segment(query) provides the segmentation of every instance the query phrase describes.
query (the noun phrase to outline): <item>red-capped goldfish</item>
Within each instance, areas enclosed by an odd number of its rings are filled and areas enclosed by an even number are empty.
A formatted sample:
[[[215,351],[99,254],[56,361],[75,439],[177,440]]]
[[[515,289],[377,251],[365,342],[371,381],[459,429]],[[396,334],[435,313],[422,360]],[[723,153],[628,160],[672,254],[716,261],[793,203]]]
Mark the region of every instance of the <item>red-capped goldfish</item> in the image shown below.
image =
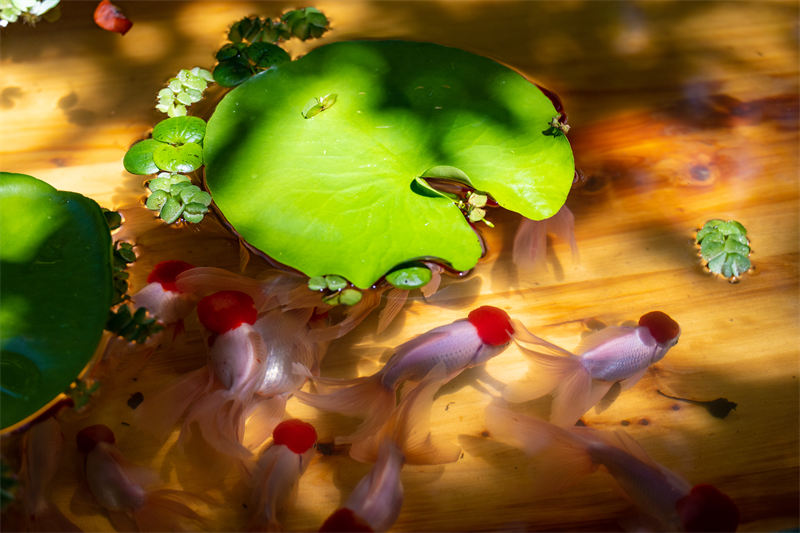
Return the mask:
[[[541,471],[536,482],[551,488],[565,488],[582,475],[588,475],[600,466],[605,467],[625,493],[644,513],[656,522],[658,527],[670,531],[735,531],[738,525],[739,513],[737,506],[729,497],[711,485],[703,484],[692,486],[684,478],[651,459],[637,442],[622,431],[607,433],[583,427],[562,428],[542,420],[513,413],[492,403],[486,410],[487,429],[493,437],[520,445],[528,454],[533,455],[545,451],[549,452],[548,461],[555,466],[552,480]]]
[[[202,518],[186,504],[179,500],[189,497],[196,497],[182,491],[169,489],[151,490],[147,487],[158,480],[153,473],[128,464],[115,444],[115,435],[107,426],[100,424],[83,428],[76,435],[78,450],[85,455],[84,474],[90,492],[97,504],[106,510],[113,525],[120,530],[176,531],[195,530],[204,524]]]
[[[131,28],[133,24],[116,5],[112,4],[109,0],[102,0],[97,6],[94,13],[94,22],[101,28],[108,31],[117,32],[123,35]]]
[[[251,453],[241,444],[246,413],[256,399],[254,395],[263,382],[268,351],[264,340],[254,326],[258,317],[252,298],[247,294],[237,291],[220,291],[201,299],[197,304],[198,319],[209,333],[208,364],[188,374],[172,385],[145,399],[135,415],[145,430],[163,439],[168,431],[183,415],[184,419],[180,442],[184,442],[195,422],[203,439],[217,451],[235,457],[245,458]]]
[[[400,475],[404,461],[403,453],[391,439],[387,439],[381,445],[376,463],[367,475],[361,479],[343,506],[330,515],[320,528],[320,532],[353,532],[386,531],[394,524],[401,510],[404,494],[403,487]]]
[[[194,268],[194,266],[186,262],[178,260],[168,260],[157,263],[147,277],[147,285],[131,297],[135,306],[145,308],[154,317],[167,324],[179,324],[178,330],[182,329],[182,321],[194,309],[197,299],[192,293],[180,290],[176,282],[178,275],[186,271]]]
[[[255,510],[248,527],[249,531],[279,531],[278,512],[286,503],[296,486],[299,479],[305,471],[314,455],[317,435],[312,425],[297,419],[289,419],[278,424],[273,431],[273,443],[261,453],[252,477],[251,501],[248,508]]]
[[[601,411],[614,401],[621,391],[634,385],[652,364],[662,359],[678,341],[681,332],[678,323],[663,312],[655,311],[643,315],[635,327],[622,326],[605,328],[589,334],[574,353],[552,344],[530,333],[520,324],[515,323],[515,338],[531,359],[531,368],[525,380],[510,384],[504,389],[504,399],[511,402],[522,402],[532,400],[552,392],[554,397],[550,419],[553,423],[564,426],[572,425],[595,404]],[[530,345],[547,350],[552,354],[539,353],[533,348],[527,349]]]
[[[447,382],[464,370],[481,364],[505,350],[512,338],[513,329],[507,312],[495,307],[483,306],[470,312],[467,319],[462,319],[429,331],[399,346],[384,367],[372,376],[346,380],[319,378],[307,375],[313,382],[335,389],[330,393],[316,394],[299,391],[295,394],[302,401],[317,408],[353,416],[366,416],[365,420],[352,436],[336,438],[337,443],[352,443],[350,455],[357,460],[370,461],[375,457],[382,433],[395,434],[400,426],[412,428],[419,417],[427,419],[420,409],[419,402],[432,397],[435,390],[429,394],[419,392],[414,396],[416,404],[399,409],[396,403],[396,392],[405,381],[421,382],[418,389],[424,382],[426,391]],[[409,463],[449,462],[458,459],[458,453],[441,454],[415,453],[403,446],[403,451]],[[415,413],[408,421],[398,426],[396,416],[401,413]],[[395,439],[403,442],[403,436]]]

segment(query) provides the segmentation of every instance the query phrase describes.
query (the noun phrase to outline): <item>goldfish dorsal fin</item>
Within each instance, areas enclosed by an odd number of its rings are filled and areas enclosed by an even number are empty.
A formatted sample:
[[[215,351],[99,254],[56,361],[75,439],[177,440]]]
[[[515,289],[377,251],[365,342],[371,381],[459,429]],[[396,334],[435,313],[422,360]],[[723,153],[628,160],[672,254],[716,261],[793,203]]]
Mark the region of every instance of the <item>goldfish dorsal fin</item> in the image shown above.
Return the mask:
[[[619,382],[614,382],[611,386],[605,394],[604,394],[595,407],[596,413],[601,413],[607,409],[618,397],[621,393],[622,387]]]

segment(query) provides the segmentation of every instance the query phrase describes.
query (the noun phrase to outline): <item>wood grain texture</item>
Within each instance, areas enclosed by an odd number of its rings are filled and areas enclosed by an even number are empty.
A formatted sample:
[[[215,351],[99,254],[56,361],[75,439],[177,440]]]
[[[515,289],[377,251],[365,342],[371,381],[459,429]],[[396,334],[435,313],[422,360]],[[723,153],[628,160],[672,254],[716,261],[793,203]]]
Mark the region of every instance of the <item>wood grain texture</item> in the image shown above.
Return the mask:
[[[331,347],[323,367],[324,375],[349,376],[376,371],[388,349],[437,325],[461,318],[478,303],[503,307],[533,331],[570,349],[576,346],[589,318],[618,324],[659,308],[677,319],[683,331],[680,343],[637,384],[604,413],[589,412],[583,419],[589,426],[630,432],[654,458],[694,482],[713,482],[740,505],[743,531],[779,530],[798,526],[799,475],[798,315],[798,183],[798,6],[796,2],[325,2],[314,4],[328,14],[334,28],[321,42],[360,38],[395,38],[432,41],[473,51],[506,63],[562,96],[572,129],[569,135],[584,182],[572,192],[566,205],[575,213],[579,260],[572,260],[567,244],[554,240],[547,269],[536,276],[518,276],[508,261],[517,215],[490,212],[498,228],[485,232],[492,253],[466,280],[451,282],[429,301],[412,297],[389,329],[376,335],[377,313]],[[98,30],[91,20],[94,2],[64,1],[61,21],[32,28],[16,24],[2,31],[0,95],[0,164],[2,170],[32,174],[59,188],[80,192],[111,208],[123,208],[138,221],[143,216],[141,178],[125,173],[121,163],[125,150],[160,119],[153,107],[158,89],[181,68],[209,67],[230,23],[250,13],[274,17],[290,5],[284,2],[120,2],[135,26],[125,37]],[[457,463],[438,467],[405,467],[406,500],[395,531],[612,530],[634,514],[601,471],[556,494],[536,486],[537,463],[484,435],[483,408],[503,385],[528,371],[524,356],[513,347],[480,370],[466,372],[438,393],[431,418],[436,434],[459,444],[465,452]],[[191,337],[157,351],[136,379],[106,387],[86,414],[69,416],[64,428],[69,443],[82,424],[104,422],[116,430],[121,449],[135,462],[160,467],[167,451],[126,426],[133,414],[125,402],[134,391],[149,393],[205,360],[201,340]],[[141,288],[150,266],[166,258],[238,269],[239,243],[209,220],[195,227],[167,228],[145,218],[126,231],[141,258],[132,268],[132,289]],[[314,530],[342,502],[369,467],[350,460],[342,449],[316,458],[301,481],[296,501],[285,511],[284,524],[288,530]],[[694,231],[710,218],[737,219],[749,229],[754,269],[735,285],[712,277],[701,268],[693,242]],[[182,458],[163,472],[174,486],[202,490],[226,504],[209,506],[210,529],[236,530],[246,522],[245,492],[237,471]],[[70,448],[54,487],[54,500],[84,528],[102,531],[110,526],[104,515],[78,513],[69,506],[79,482],[79,456]],[[658,396],[657,388],[671,395],[705,400],[725,396],[739,405],[726,420],[713,419],[704,409]],[[292,402],[288,412],[311,419],[326,443],[347,421]],[[522,407],[530,413],[546,413],[546,400]],[[257,276],[267,265],[253,258],[246,271]],[[293,56],[319,44],[291,44]]]

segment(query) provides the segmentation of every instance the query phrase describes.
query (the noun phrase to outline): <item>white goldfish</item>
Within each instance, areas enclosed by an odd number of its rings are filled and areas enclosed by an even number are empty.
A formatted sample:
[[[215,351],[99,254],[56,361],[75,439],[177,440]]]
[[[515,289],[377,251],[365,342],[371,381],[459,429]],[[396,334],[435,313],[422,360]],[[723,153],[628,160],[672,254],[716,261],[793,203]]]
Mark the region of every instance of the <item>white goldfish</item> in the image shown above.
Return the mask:
[[[486,410],[487,429],[493,437],[519,445],[529,456],[548,451],[548,463],[555,465],[551,478],[541,472],[535,482],[548,489],[565,488],[580,477],[589,474],[601,466],[605,467],[631,501],[652,520],[658,528],[668,531],[736,531],[740,513],[734,502],[717,488],[707,484],[691,485],[684,478],[652,460],[632,438],[623,432],[606,433],[583,427],[562,428],[539,419],[516,414],[493,403]]]
[[[315,453],[316,431],[312,425],[297,419],[289,419],[278,424],[273,431],[273,442],[259,457],[252,479],[251,501],[249,508],[255,509],[247,530],[253,531],[279,531],[278,512],[283,507],[294,490],[300,477],[304,473]]]
[[[335,389],[328,393],[316,394],[299,391],[295,395],[303,402],[323,410],[367,418],[352,436],[336,438],[338,443],[352,443],[350,455],[357,460],[369,461],[374,459],[377,449],[384,437],[394,435],[397,442],[407,441],[407,436],[396,436],[398,430],[424,432],[417,424],[427,418],[421,405],[427,401],[428,416],[432,398],[437,388],[468,368],[480,365],[505,350],[511,339],[513,328],[506,312],[495,307],[483,306],[472,311],[467,318],[431,330],[399,346],[384,367],[372,376],[346,380],[316,378],[307,374],[314,382]],[[430,449],[416,453],[403,445],[403,452],[410,463],[450,462],[458,459],[458,453],[439,454]],[[409,393],[403,401],[413,405],[396,405],[396,392],[405,381],[420,382],[415,393]],[[407,419],[400,424],[397,417],[401,414]]]
[[[318,530],[324,532],[387,531],[395,522],[400,512],[404,496],[404,491],[400,476],[404,460],[402,452],[391,439],[387,439],[381,445],[376,463],[367,475],[359,481],[343,506],[330,515]]]
[[[555,424],[565,426],[572,425],[596,403],[601,411],[614,401],[621,391],[634,385],[652,364],[662,359],[678,341],[681,327],[671,318],[658,310],[642,315],[636,327],[621,326],[604,328],[588,335],[574,353],[550,343],[528,332],[521,324],[515,323],[515,337],[531,358],[531,368],[525,380],[507,385],[503,398],[510,402],[522,402],[535,399],[552,392],[554,396],[550,420]],[[543,348],[551,353],[541,353],[532,348],[528,349],[528,345]]]
[[[182,491],[168,489],[152,490],[147,487],[158,480],[152,473],[129,464],[116,446],[114,433],[105,425],[100,424],[83,428],[76,436],[78,450],[85,454],[84,473],[89,490],[94,499],[107,513],[113,525],[119,530],[173,531],[194,530],[205,525],[203,519],[182,500],[192,495]]]

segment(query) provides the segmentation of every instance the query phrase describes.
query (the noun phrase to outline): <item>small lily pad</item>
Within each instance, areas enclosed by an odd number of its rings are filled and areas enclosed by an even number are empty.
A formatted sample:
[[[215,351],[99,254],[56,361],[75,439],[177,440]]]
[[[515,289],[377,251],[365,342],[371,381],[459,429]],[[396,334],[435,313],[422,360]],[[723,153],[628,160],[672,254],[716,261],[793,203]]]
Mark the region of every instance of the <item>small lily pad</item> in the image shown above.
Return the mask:
[[[411,265],[393,271],[386,275],[386,280],[393,286],[400,289],[410,290],[419,288],[424,286],[431,280],[432,276],[430,269],[423,265]]]
[[[255,42],[245,49],[245,53],[249,59],[253,61],[257,67],[264,69],[292,60],[289,55],[284,49],[274,44],[263,42]]]
[[[123,165],[128,172],[138,175],[146,175],[153,174],[159,171],[159,167],[155,163],[153,156],[154,150],[163,144],[156,140],[152,139],[145,139],[134,144],[126,153],[123,160]]]
[[[190,116],[168,118],[158,123],[154,128],[152,134],[152,138],[158,141],[176,145],[188,143],[196,143],[200,144],[205,136],[206,124],[204,120],[198,117]]]
[[[191,142],[182,145],[174,146],[170,144],[160,143],[153,152],[153,160],[159,169],[171,172],[178,172],[182,173],[191,172],[203,165],[203,154],[202,147],[198,144]]]
[[[94,201],[76,193],[60,191],[33,177],[19,174],[0,173],[0,236],[3,244],[0,250],[0,396],[2,403],[0,422],[3,429],[15,424],[36,412],[68,388],[91,359],[101,338],[113,296],[111,238],[103,211]]]

